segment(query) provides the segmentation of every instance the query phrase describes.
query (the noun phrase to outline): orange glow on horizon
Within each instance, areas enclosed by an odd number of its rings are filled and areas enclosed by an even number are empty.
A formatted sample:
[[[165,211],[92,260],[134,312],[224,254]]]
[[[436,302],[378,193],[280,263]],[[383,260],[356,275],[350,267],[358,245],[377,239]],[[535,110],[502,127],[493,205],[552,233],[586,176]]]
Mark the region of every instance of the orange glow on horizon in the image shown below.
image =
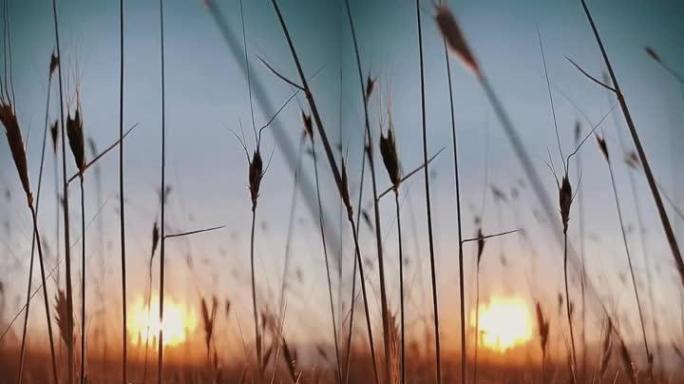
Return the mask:
[[[479,341],[480,345],[490,350],[502,353],[512,348],[526,344],[532,338],[533,332],[533,320],[530,307],[525,301],[517,297],[492,297],[488,303],[481,303],[478,309],[479,317]],[[475,328],[476,320],[475,312],[471,316],[471,325]]]
[[[130,341],[133,345],[144,344],[149,340],[150,344],[155,344],[161,327],[163,332],[164,346],[176,346],[184,343],[187,339],[195,330],[198,324],[198,320],[194,311],[190,308],[181,304],[170,297],[165,297],[164,302],[164,318],[160,327],[159,314],[159,299],[156,294],[151,299],[149,307],[142,295],[137,298],[132,306],[129,310],[128,329]]]

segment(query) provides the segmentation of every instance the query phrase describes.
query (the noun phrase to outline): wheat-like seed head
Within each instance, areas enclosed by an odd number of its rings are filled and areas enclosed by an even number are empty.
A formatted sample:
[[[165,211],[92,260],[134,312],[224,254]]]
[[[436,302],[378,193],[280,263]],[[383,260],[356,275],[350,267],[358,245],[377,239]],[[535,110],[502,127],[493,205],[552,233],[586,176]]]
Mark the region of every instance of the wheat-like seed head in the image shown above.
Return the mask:
[[[27,197],[29,204],[32,204],[32,198],[29,179],[26,154],[20,127],[16,115],[12,106],[8,103],[2,102],[0,105],[0,121],[4,125],[6,135],[12,156],[24,191]]]
[[[567,174],[563,176],[559,190],[559,203],[560,211],[563,227],[563,232],[567,233],[568,226],[570,214],[570,210],[572,202],[572,188],[568,178]]]
[[[442,36],[450,50],[454,54],[462,61],[467,68],[473,71],[476,75],[480,76],[480,69],[476,59],[469,47],[455,17],[449,8],[444,5],[437,5],[435,18]]]
[[[607,146],[605,139],[597,134],[595,134],[595,136],[599,149],[603,155],[606,161],[610,162],[609,154]]]
[[[400,170],[396,144],[391,123],[386,136],[381,133],[379,146],[382,158],[389,177],[395,190],[397,190],[399,186],[401,177],[400,176]]]
[[[259,148],[257,147],[249,164],[249,187],[252,204],[252,208],[255,209],[257,204],[257,200],[259,195],[260,184],[263,177],[263,162],[260,153]]]
[[[83,123],[81,118],[80,107],[77,108],[73,117],[70,114],[67,118],[66,129],[67,127],[67,136],[72,153],[77,167],[81,174],[85,168],[85,145],[83,129]]]

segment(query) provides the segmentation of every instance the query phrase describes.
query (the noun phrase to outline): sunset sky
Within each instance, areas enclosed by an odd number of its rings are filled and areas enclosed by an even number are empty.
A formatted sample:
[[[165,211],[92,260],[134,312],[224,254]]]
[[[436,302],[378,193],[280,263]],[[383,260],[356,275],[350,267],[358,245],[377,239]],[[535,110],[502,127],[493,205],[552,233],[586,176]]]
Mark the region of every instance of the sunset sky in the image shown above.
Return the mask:
[[[167,234],[224,224],[224,230],[167,241],[167,294],[197,312],[201,296],[230,300],[243,329],[250,329],[249,254],[250,208],[245,154],[234,135],[243,127],[249,148],[254,148],[247,82],[241,68],[245,57],[233,55],[201,0],[178,0],[165,2],[167,157],[169,194]],[[574,125],[578,118],[586,134],[589,125],[570,99],[595,123],[610,111],[616,99],[577,71],[566,56],[600,79],[605,66],[578,1],[489,0],[449,2],[481,64],[515,124],[554,203],[557,199],[554,177],[546,165],[549,150],[557,170],[560,164],[537,34],[542,36],[564,154],[572,151]],[[551,224],[535,219],[538,204],[530,189],[519,185],[524,175],[498,122],[474,76],[452,58],[453,83],[464,208],[464,236],[474,236],[474,216],[482,216],[485,234],[520,228],[525,232],[487,241],[482,267],[481,297],[519,297],[530,306],[540,299],[555,320],[558,293],[562,291],[562,251],[551,235]],[[678,1],[596,0],[589,2],[653,168],[665,194],[684,207],[684,182],[681,176],[684,136],[684,88],[644,53],[644,45],[652,46],[678,73],[684,73],[684,4]],[[130,306],[145,293],[152,227],[159,214],[160,125],[159,12],[157,1],[127,1],[125,12],[125,126],[139,125],[125,141],[125,167]],[[404,0],[354,0],[351,5],[359,38],[363,69],[379,80],[371,104],[371,121],[376,146],[380,122],[385,132],[390,107],[403,169],[408,172],[422,162],[418,53],[414,2]],[[351,36],[341,1],[282,0],[282,9],[317,100],[327,131],[349,160],[350,186],[354,202],[358,193],[363,115]],[[73,112],[78,88],[87,136],[102,150],[118,136],[119,58],[118,2],[108,1],[65,0],[58,3],[66,106]],[[431,165],[431,188],[444,336],[449,350],[458,348],[457,244],[451,131],[442,40],[433,21],[434,7],[423,1],[428,143],[431,153],[446,148]],[[581,152],[587,272],[605,305],[624,317],[622,327],[638,336],[636,310],[606,165],[591,138]],[[52,10],[47,0],[10,1],[13,71],[17,112],[27,146],[32,186],[37,186],[50,53],[54,47]],[[118,159],[115,151],[100,161],[101,190],[94,169],[85,175],[89,276],[98,287],[89,292],[89,311],[106,310],[99,320],[118,319],[121,308],[118,213]],[[329,314],[323,261],[313,199],[297,196],[287,302],[286,332],[299,341],[328,341]],[[263,181],[258,211],[257,278],[261,299],[274,305],[279,297],[293,184],[292,173],[275,132],[265,131],[262,153],[270,164]],[[30,252],[31,224],[7,145],[0,143],[0,185],[4,195],[0,209],[0,279],[6,286],[6,301],[0,310],[3,320],[13,317],[23,304]],[[278,109],[294,91],[260,64],[259,56],[294,80],[297,73],[270,2],[245,0],[244,5],[249,64],[254,88],[261,85],[265,98],[255,98],[256,126],[262,126],[271,116],[264,112],[263,101]],[[422,320],[431,318],[423,179],[419,174],[402,186],[402,216],[408,272],[410,332],[423,332]],[[661,334],[682,338],[679,307],[681,286],[649,190],[641,173],[634,173],[654,283],[655,310],[661,314]],[[600,128],[615,156],[617,184],[629,231],[630,245],[641,288],[646,292],[647,274],[639,238],[627,168],[621,160],[620,140],[633,148],[618,107]],[[339,202],[327,164],[320,170],[332,244],[342,244],[343,278],[341,296],[348,310],[353,250],[349,229],[339,217]],[[52,150],[48,147],[39,219],[51,266],[55,261],[57,223]],[[381,218],[392,310],[398,309],[398,273],[394,206],[390,195],[381,202]],[[283,111],[274,126],[296,151],[302,131],[300,106],[308,110],[305,98],[299,94]],[[373,232],[361,221],[362,256],[370,262],[371,304],[380,305]],[[237,0],[215,0],[226,18],[242,53],[240,4]],[[71,203],[73,249],[80,249],[79,204]],[[474,301],[474,247],[467,246],[468,296]],[[570,240],[579,245],[578,204],[572,210]],[[31,327],[44,329],[42,304],[32,307]],[[50,121],[59,117],[56,77],[52,84]],[[302,170],[309,183],[314,179],[311,156],[302,156]],[[670,210],[680,244],[684,247],[684,222]],[[377,155],[378,185],[383,191],[390,183]],[[492,186],[505,193],[507,202],[493,197]],[[372,208],[366,183],[363,209]],[[74,203],[81,197],[75,184],[69,196]],[[595,320],[590,337],[596,340],[601,330]],[[574,188],[579,184],[574,163],[570,174]],[[579,286],[575,280],[572,301],[579,302]],[[107,332],[117,336],[120,325],[113,322]],[[69,157],[69,173],[76,168]]]

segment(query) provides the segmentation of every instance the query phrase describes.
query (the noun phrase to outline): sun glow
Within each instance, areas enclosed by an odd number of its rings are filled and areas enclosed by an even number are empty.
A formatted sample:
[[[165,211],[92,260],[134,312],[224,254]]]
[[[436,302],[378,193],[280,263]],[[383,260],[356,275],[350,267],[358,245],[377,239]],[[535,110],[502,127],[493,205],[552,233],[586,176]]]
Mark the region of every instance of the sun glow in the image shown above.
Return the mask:
[[[132,345],[145,344],[149,340],[151,344],[155,344],[159,333],[160,328],[162,329],[164,346],[175,346],[185,342],[188,336],[196,329],[198,321],[196,316],[193,310],[173,300],[173,298],[165,297],[164,302],[164,318],[160,327],[159,315],[159,297],[153,296],[148,306],[146,300],[142,297],[138,297],[133,306],[129,310],[128,331]]]
[[[513,297],[507,298],[493,297],[489,302],[480,304],[479,309],[479,344],[491,350],[499,352],[504,352],[514,347],[525,344],[532,338],[533,330],[532,318],[528,304],[522,299]],[[474,328],[476,321],[475,314],[471,314],[471,324]]]

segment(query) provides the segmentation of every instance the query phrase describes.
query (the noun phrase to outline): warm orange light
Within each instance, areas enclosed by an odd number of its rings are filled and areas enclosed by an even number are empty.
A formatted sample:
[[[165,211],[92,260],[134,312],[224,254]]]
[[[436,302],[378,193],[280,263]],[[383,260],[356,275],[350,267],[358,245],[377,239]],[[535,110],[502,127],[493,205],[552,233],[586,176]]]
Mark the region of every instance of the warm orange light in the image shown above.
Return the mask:
[[[499,352],[504,352],[512,348],[526,343],[532,338],[533,330],[533,322],[529,307],[525,301],[519,298],[514,297],[510,298],[501,298],[493,297],[489,303],[480,304],[478,311],[479,313],[479,337],[480,345],[492,350]],[[475,327],[475,314],[471,314],[471,325]]]
[[[171,298],[165,296],[164,303],[164,319],[160,326],[159,315],[159,300],[156,295],[152,297],[149,308],[143,297],[138,297],[133,306],[129,310],[128,331],[133,345],[144,344],[148,341],[153,342],[158,336],[160,327],[163,333],[164,346],[174,346],[185,342],[187,338],[197,327],[197,319],[194,312],[191,308],[186,307],[176,302]]]

